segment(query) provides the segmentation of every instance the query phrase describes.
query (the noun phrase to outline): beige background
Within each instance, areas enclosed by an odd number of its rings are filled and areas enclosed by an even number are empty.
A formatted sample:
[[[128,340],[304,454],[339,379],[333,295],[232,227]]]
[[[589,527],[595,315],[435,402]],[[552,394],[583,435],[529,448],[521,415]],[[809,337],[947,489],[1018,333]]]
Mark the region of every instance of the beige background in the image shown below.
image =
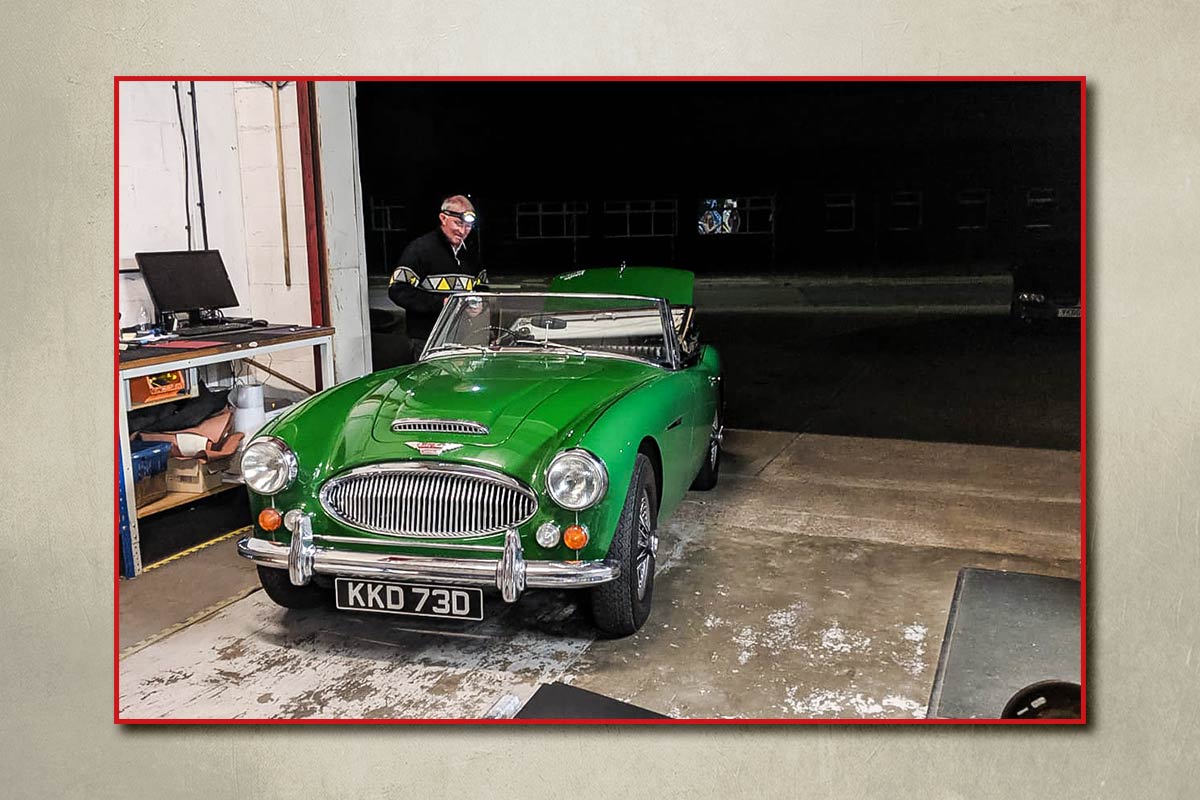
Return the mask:
[[[568,12],[550,3],[374,2],[349,12],[326,0],[248,4],[36,3],[7,4],[0,105],[0,222],[4,284],[0,309],[8,340],[3,357],[4,458],[0,460],[0,777],[10,797],[222,797],[571,796],[580,788],[596,794],[653,797],[1193,797],[1200,782],[1197,703],[1200,693],[1200,517],[1196,410],[1200,387],[1195,356],[1200,294],[1200,106],[1197,81],[1200,4],[1181,2],[898,2],[589,4]],[[879,727],[533,729],[301,727],[122,728],[113,725],[113,366],[113,72],[128,74],[213,73],[535,74],[1087,74],[1089,81],[1089,436],[1091,725],[1086,729]]]

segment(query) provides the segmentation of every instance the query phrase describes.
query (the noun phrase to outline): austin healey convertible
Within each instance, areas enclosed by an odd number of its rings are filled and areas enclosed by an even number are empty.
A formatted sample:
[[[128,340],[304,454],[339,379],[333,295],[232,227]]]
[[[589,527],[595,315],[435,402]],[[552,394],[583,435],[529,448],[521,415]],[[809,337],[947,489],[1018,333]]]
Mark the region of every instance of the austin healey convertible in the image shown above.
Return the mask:
[[[485,591],[513,604],[526,589],[588,589],[595,626],[609,636],[630,635],[643,625],[651,611],[659,527],[691,489],[711,489],[718,480],[723,432],[721,367],[718,352],[697,340],[691,272],[656,268],[587,269],[559,276],[545,293],[461,293],[450,296],[417,363],[367,375],[316,394],[260,431],[244,451],[242,467],[254,514],[253,534],[239,541],[239,553],[257,564],[261,584],[273,601],[288,608],[308,608],[333,600],[336,608],[465,620],[482,619]]]

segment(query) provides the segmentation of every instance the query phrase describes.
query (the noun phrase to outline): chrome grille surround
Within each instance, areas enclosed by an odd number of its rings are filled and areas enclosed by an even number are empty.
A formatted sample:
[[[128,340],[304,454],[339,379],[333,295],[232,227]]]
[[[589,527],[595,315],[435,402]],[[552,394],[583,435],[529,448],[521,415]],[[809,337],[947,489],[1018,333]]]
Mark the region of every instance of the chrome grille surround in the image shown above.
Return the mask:
[[[416,418],[410,419],[398,419],[392,422],[391,427],[392,432],[421,432],[478,435],[485,435],[489,434],[489,428],[479,423],[465,420],[422,419]]]
[[[321,488],[319,497],[322,508],[336,521],[359,530],[388,536],[422,538],[467,538],[497,534],[517,527],[530,519],[537,511],[538,503],[534,492],[515,479],[494,471],[465,465],[415,461],[385,463],[358,468],[330,479]]]

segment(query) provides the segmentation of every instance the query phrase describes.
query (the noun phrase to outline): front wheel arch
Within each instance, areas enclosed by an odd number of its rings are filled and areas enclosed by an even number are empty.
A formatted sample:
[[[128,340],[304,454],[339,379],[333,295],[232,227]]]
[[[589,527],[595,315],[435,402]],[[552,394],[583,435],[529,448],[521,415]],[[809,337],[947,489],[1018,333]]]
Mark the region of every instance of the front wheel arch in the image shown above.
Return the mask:
[[[598,585],[590,591],[593,621],[601,633],[612,637],[628,636],[640,629],[648,617],[652,606],[657,545],[658,494],[648,456],[638,453],[608,559],[620,564],[621,572],[616,580]]]
[[[661,451],[657,442],[652,436],[645,436],[639,446],[638,452],[646,456],[650,461],[653,469],[656,485],[660,494],[664,485],[663,466]]]

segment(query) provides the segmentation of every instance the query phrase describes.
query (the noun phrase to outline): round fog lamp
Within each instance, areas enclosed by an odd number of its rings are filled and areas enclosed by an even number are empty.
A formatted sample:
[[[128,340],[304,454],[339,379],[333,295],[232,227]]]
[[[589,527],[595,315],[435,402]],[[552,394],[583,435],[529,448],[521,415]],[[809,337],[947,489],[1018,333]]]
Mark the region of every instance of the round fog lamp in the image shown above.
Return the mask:
[[[260,527],[267,531],[272,532],[278,529],[283,521],[283,518],[277,509],[270,507],[262,510],[258,516],[258,523]]]
[[[559,543],[560,537],[560,530],[557,524],[553,522],[545,522],[537,529],[535,538],[539,546],[549,549],[555,547]]]
[[[284,514],[283,519],[283,525],[290,531],[296,531],[300,520],[304,515],[304,512],[299,509],[291,509]]]
[[[586,526],[575,524],[568,527],[565,531],[563,537],[563,541],[566,546],[573,550],[581,550],[587,545],[589,538],[588,532]]]

